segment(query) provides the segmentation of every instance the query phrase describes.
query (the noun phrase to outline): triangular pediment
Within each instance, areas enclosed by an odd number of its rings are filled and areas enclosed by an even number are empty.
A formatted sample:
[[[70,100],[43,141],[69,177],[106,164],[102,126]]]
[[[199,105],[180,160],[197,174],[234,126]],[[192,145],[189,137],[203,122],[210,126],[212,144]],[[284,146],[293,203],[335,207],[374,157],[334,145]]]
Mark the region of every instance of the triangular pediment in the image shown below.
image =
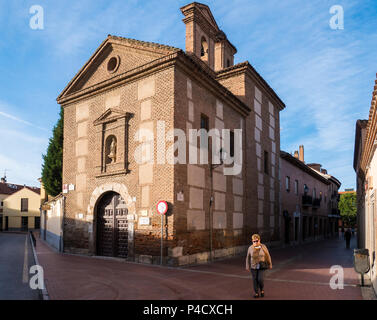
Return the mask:
[[[127,117],[128,118],[132,116],[132,114],[121,110],[116,108],[109,108],[99,117],[94,121],[94,125],[98,125],[101,124],[115,121],[119,119]]]
[[[107,39],[103,42],[87,62],[71,81],[58,97],[58,102],[66,97],[84,89],[93,88],[97,85],[105,81],[113,78],[167,55],[179,50],[179,49],[159,44],[118,37],[109,35]]]
[[[200,15],[217,31],[221,31],[220,30],[214,17],[210,9],[207,5],[201,3],[195,2],[193,2],[181,8],[181,12],[188,18],[192,17],[199,14]]]
[[[200,10],[202,14],[210,24],[211,24],[218,30],[220,30],[216,22],[216,21],[213,16],[211,11],[208,6],[207,6],[203,4],[198,3],[196,4]]]

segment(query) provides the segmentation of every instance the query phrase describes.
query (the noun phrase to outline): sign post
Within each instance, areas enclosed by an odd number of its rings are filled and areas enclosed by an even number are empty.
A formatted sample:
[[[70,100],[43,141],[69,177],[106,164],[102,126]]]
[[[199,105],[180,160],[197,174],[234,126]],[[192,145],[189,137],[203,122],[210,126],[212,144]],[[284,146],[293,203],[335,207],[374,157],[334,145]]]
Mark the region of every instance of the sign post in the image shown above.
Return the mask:
[[[159,201],[157,204],[156,209],[157,207],[157,211],[161,216],[161,250],[160,265],[162,265],[163,257],[163,217],[166,213],[168,209],[168,205],[166,201]]]

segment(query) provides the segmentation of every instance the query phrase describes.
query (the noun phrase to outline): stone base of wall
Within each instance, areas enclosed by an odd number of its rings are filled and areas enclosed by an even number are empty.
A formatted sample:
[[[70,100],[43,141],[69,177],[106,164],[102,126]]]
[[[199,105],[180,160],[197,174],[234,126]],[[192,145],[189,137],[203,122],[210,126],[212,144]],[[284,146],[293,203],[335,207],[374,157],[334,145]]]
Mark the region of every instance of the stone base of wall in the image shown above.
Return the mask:
[[[180,256],[173,256],[163,257],[163,265],[176,266],[197,265],[195,264],[209,263],[211,259],[210,252],[202,252],[196,254]],[[216,260],[225,258],[229,258],[233,256],[246,255],[247,250],[248,246],[238,246],[234,247],[214,250],[212,253],[213,260]],[[144,255],[135,255],[133,261],[138,263],[151,264],[161,264],[161,260],[160,256]],[[173,252],[171,251],[168,253],[172,254]]]
[[[209,251],[188,255],[182,255],[183,247],[176,247],[174,248],[169,248],[168,255],[163,257],[162,265],[175,267],[202,264],[211,262],[211,256]],[[247,250],[251,244],[232,247],[213,250],[212,255],[213,261],[238,256],[242,256],[246,257]],[[132,255],[124,260],[144,264],[161,265],[161,259],[160,255],[135,254],[132,258]],[[79,254],[92,256],[88,249],[69,247],[65,247],[64,250],[65,253]],[[281,247],[281,241],[272,241],[264,243],[269,249]]]
[[[55,234],[47,230],[41,229],[41,237],[43,240],[45,235],[46,241],[47,243],[55,249],[60,252],[62,248],[61,249],[62,243],[62,237]]]
[[[78,254],[92,256],[92,255],[89,251],[89,249],[80,248],[70,247],[64,247],[64,252],[67,253]]]

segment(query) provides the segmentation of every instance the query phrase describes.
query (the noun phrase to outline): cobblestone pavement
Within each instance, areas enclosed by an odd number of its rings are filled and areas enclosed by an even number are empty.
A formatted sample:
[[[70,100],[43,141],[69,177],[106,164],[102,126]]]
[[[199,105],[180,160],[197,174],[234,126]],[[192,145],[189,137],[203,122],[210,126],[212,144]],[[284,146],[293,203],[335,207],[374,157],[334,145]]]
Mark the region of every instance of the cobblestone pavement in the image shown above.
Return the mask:
[[[253,299],[251,290],[252,284],[250,273],[245,269],[245,257],[236,257],[219,261],[213,263],[179,268],[131,263],[116,259],[100,257],[90,257],[57,253],[38,238],[37,243],[37,253],[40,264],[44,267],[46,285],[51,299],[129,299],[174,300],[187,299],[240,300]],[[356,241],[353,237],[350,249],[345,249],[345,240],[335,239],[323,240],[295,247],[289,247],[270,250],[274,268],[265,272],[265,297],[260,299],[285,300],[360,300],[364,298],[360,287],[360,276],[353,270],[353,250]],[[337,265],[342,266],[344,273],[344,288],[336,290],[331,289],[330,280],[335,274],[330,274],[330,268]]]

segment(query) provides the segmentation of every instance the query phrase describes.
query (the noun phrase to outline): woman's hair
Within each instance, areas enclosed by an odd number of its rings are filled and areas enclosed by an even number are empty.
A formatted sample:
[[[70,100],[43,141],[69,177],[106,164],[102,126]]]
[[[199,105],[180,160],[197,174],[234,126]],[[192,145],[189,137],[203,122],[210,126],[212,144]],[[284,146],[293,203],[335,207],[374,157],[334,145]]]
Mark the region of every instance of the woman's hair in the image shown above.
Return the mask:
[[[258,234],[253,234],[252,236],[252,240],[256,239],[260,240],[260,235]]]

